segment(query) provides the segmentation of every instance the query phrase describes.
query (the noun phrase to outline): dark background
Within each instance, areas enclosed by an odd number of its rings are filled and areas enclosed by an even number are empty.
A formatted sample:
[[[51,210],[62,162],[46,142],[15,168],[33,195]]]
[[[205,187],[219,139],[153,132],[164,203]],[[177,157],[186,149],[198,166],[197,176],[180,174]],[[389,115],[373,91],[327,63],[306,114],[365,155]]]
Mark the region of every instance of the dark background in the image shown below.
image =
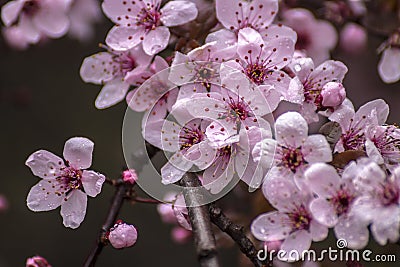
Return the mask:
[[[81,266],[90,249],[93,245],[106,214],[113,189],[106,184],[101,194],[94,199],[89,198],[86,219],[76,231],[63,227],[59,209],[49,212],[35,213],[28,210],[25,200],[29,190],[38,180],[23,163],[31,153],[39,149],[45,149],[62,156],[64,142],[72,136],[86,136],[95,142],[92,168],[112,178],[117,177],[125,163],[123,156],[121,142],[121,133],[123,117],[126,110],[126,104],[122,103],[105,110],[97,110],[94,106],[94,101],[100,89],[97,85],[86,84],[80,79],[79,70],[83,58],[99,51],[97,44],[103,41],[110,24],[97,25],[97,36],[91,43],[82,44],[67,37],[32,47],[26,51],[14,51],[7,47],[3,39],[0,40],[0,173],[0,194],[4,194],[8,199],[10,206],[8,211],[0,214],[0,267],[24,266],[26,258],[38,254],[46,257],[53,266]],[[196,257],[191,243],[184,245],[176,245],[169,239],[171,226],[161,223],[155,207],[142,204],[138,204],[134,206],[124,205],[120,218],[136,226],[139,233],[138,241],[135,247],[118,251],[109,247],[102,252],[97,266],[145,266],[197,266]],[[349,97],[357,107],[370,100],[381,97],[389,103],[391,110],[389,122],[400,123],[400,84],[386,85],[379,79],[376,68],[378,59],[375,50],[381,40],[370,37],[368,50],[357,57],[336,52],[333,57],[338,60],[342,60],[350,67],[344,83]],[[238,258],[231,253],[237,249],[221,249],[223,266],[237,266]],[[137,135],[131,137],[139,148],[142,142],[139,129],[141,114],[137,114]],[[400,247],[392,245],[380,249],[386,253],[395,253],[400,259]],[[141,177],[153,176],[158,174],[148,165]],[[399,265],[379,264],[375,266],[397,266]]]

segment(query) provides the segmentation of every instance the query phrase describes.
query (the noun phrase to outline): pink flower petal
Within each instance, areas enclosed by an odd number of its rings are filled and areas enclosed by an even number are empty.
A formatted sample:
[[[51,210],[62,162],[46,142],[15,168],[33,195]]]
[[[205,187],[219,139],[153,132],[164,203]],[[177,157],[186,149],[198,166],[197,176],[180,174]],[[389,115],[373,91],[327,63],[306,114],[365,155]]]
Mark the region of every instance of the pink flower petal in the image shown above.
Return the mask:
[[[58,38],[64,35],[68,30],[70,23],[68,18],[66,14],[57,10],[49,10],[42,8],[39,13],[34,16],[33,19],[34,24],[44,33],[48,36],[52,38]]]
[[[354,217],[349,217],[344,215],[339,218],[339,222],[336,225],[334,229],[335,234],[338,239],[343,239],[347,241],[347,248],[354,249],[363,249],[367,245],[369,238],[369,232],[366,224]]]
[[[160,26],[155,29],[150,31],[144,38],[143,43],[143,48],[146,54],[150,55],[154,55],[160,52],[166,48],[168,44],[170,37],[170,32],[168,28],[164,26]]]
[[[220,192],[232,181],[234,174],[234,160],[230,158],[226,159],[219,157],[213,164],[204,171],[203,176],[203,186],[213,194],[216,194]]]
[[[47,211],[55,209],[60,206],[65,196],[64,194],[56,194],[56,192],[59,188],[60,184],[55,180],[40,180],[36,185],[32,187],[27,197],[27,205],[29,209],[36,212],[41,211]],[[55,188],[52,187],[55,186]]]
[[[320,223],[328,227],[332,227],[335,226],[338,221],[338,217],[336,214],[336,212],[331,204],[326,200],[322,198],[317,198],[310,203],[310,210],[315,220],[316,220]]]
[[[42,35],[38,28],[33,24],[32,19],[27,16],[23,14],[22,14],[19,21],[18,28],[19,28],[21,32],[29,42],[34,44],[35,43],[39,42],[40,39]]]
[[[63,154],[64,158],[68,161],[70,166],[80,169],[85,169],[91,166],[92,160],[92,155],[94,147],[94,143],[90,140],[86,138],[82,137],[75,137],[66,141],[64,148]]]
[[[79,190],[74,190],[70,192],[67,198],[62,204],[60,213],[63,219],[63,223],[65,227],[68,227],[74,229],[78,228],[81,223],[84,219],[86,213],[87,201],[87,195],[83,192]]]
[[[82,175],[82,179],[81,179],[84,190],[86,194],[92,197],[94,197],[100,193],[102,188],[102,186],[105,180],[105,176],[101,174],[94,171],[89,170],[85,170]]]
[[[306,121],[299,113],[295,112],[287,112],[278,117],[275,124],[276,132],[276,139],[279,144],[285,144],[294,148],[300,147],[305,141],[308,136],[308,125]]]
[[[57,156],[52,153],[45,150],[40,150],[35,152],[29,156],[25,163],[31,170],[34,175],[39,177],[43,179],[53,179],[58,176],[60,172],[60,168],[65,167],[63,159]]]
[[[285,251],[287,253],[285,257],[282,258],[292,261],[296,261],[300,259],[296,257],[301,257],[303,251],[308,250],[310,247],[312,242],[312,238],[310,234],[305,230],[300,230],[292,233],[285,239],[281,246],[281,250]],[[291,251],[296,251],[294,252]]]
[[[254,236],[259,240],[264,241],[272,241],[281,240],[287,238],[291,231],[292,230],[289,224],[284,223],[290,220],[287,214],[276,212],[272,212],[265,214],[263,214],[254,219],[251,225],[251,231]]]
[[[301,150],[303,154],[306,161],[310,163],[319,162],[328,162],[332,161],[332,152],[328,142],[327,142],[326,138],[322,135],[317,134],[315,135],[308,136],[304,144],[303,145]]]
[[[276,208],[280,211],[291,212],[293,208],[297,206],[302,201],[303,197],[298,188],[293,181],[282,175],[283,174],[279,175],[279,168],[273,168],[272,171],[278,176],[269,176],[272,178],[266,178],[263,184],[262,189],[264,195],[270,203],[270,204]]]
[[[20,1],[16,0],[14,1],[10,1],[5,4],[4,5],[1,10],[1,18],[6,27],[8,27],[17,20],[18,17],[25,3],[25,1]]]
[[[318,242],[323,240],[327,238],[329,230],[327,226],[324,225],[319,223],[315,220],[311,220],[310,227],[310,229],[309,230],[312,237],[312,239],[314,242]]]
[[[331,197],[336,194],[336,193],[340,188],[341,180],[340,176],[336,172],[335,168],[330,165],[323,163],[313,163],[305,172],[305,176],[307,183],[311,190],[317,194],[321,197],[327,198]]]
[[[124,51],[133,48],[141,42],[145,35],[145,30],[142,28],[125,27],[119,26],[114,26],[108,33],[106,39],[106,44],[115,50],[120,51]]]
[[[385,50],[384,51],[381,60],[379,61],[378,68],[378,72],[380,76],[385,83],[392,83],[397,82],[400,78],[400,49],[394,48],[389,48]]]
[[[118,77],[108,82],[104,85],[96,99],[95,104],[96,108],[100,109],[104,109],[114,105],[118,103],[124,99],[129,89],[130,85],[126,82],[120,77]]]
[[[156,121],[146,124],[143,130],[143,135],[146,140],[153,145],[165,151],[173,152],[178,151],[180,147],[179,144],[179,134],[182,128],[179,124],[166,120],[159,120],[161,121]]]
[[[169,27],[181,25],[193,20],[197,17],[198,11],[195,4],[191,2],[187,1],[171,1],[166,3],[162,9],[160,10],[162,14],[160,18],[161,21],[164,25]]]
[[[137,4],[133,1],[113,0],[104,0],[102,4],[102,8],[107,17],[111,19],[114,23],[119,23],[122,21],[117,18],[119,17],[120,19],[128,15],[135,17],[138,12],[140,11],[141,5]],[[127,12],[129,8],[130,12]]]
[[[113,54],[106,52],[102,52],[95,54],[85,58],[80,69],[80,74],[83,81],[97,84],[101,84],[110,81],[114,76],[112,69],[113,65]]]

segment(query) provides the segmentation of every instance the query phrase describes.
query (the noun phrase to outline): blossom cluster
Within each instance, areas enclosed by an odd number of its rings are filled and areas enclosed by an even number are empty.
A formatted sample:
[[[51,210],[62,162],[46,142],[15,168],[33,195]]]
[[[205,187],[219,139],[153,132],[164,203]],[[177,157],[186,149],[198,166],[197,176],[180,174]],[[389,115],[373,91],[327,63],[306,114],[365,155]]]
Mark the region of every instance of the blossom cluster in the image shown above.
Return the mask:
[[[6,27],[3,30],[3,34],[7,41],[14,47],[18,49],[26,49],[31,44],[35,44],[42,40],[50,38],[59,38],[68,33],[72,37],[80,40],[85,41],[95,33],[92,24],[98,21],[101,17],[100,9],[96,0],[13,0],[5,4],[1,10],[1,19]]]
[[[168,161],[161,169],[161,183],[165,185],[178,183],[187,172],[195,172],[200,178],[203,187],[213,195],[224,194],[241,180],[247,184],[250,192],[260,188],[265,198],[277,210],[257,216],[251,223],[251,232],[259,241],[280,243],[283,250],[307,251],[312,242],[322,241],[327,237],[329,228],[333,228],[337,238],[345,239],[350,248],[361,249],[367,245],[370,233],[380,245],[399,240],[400,221],[400,128],[386,123],[390,107],[381,99],[370,101],[356,110],[348,97],[343,82],[348,69],[344,63],[330,59],[330,52],[336,45],[338,37],[334,28],[329,22],[317,20],[309,11],[302,9],[283,10],[278,20],[279,0],[215,0],[215,14],[218,23],[209,29],[200,43],[168,54],[173,46],[179,44],[179,32],[204,17],[205,1],[117,0],[103,0],[102,5],[103,12],[114,23],[101,46],[105,50],[84,59],[80,71],[81,78],[86,82],[100,84],[102,88],[95,102],[97,108],[104,109],[125,100],[129,108],[138,112],[145,112],[141,124],[144,140],[165,152]],[[106,176],[88,169],[92,160],[93,142],[86,138],[72,138],[65,143],[64,160],[44,149],[33,153],[26,162],[34,174],[43,179],[28,193],[27,204],[32,211],[46,211],[60,207],[65,227],[77,228],[83,220],[86,212],[87,195],[94,197],[100,192]],[[31,38],[27,41],[35,44],[42,36],[59,37],[68,31],[68,14],[71,1],[15,0],[6,5],[1,12],[5,24]],[[182,226],[175,235],[177,240],[187,240],[191,228],[181,194],[176,200],[180,205],[160,205],[159,210],[164,221]],[[136,242],[137,234],[135,227],[120,223],[115,225],[109,236],[114,247],[120,248],[132,245]],[[390,74],[393,56],[387,54],[399,52],[391,48],[385,50],[380,67],[381,74],[388,81],[396,81],[398,73]],[[323,123],[327,121],[336,127],[328,133],[310,133],[310,123]],[[128,171],[124,173],[124,181],[133,185],[137,180],[137,173]],[[41,13],[57,17],[58,24]],[[346,161],[348,153],[358,155]],[[337,164],[338,159],[346,163]]]

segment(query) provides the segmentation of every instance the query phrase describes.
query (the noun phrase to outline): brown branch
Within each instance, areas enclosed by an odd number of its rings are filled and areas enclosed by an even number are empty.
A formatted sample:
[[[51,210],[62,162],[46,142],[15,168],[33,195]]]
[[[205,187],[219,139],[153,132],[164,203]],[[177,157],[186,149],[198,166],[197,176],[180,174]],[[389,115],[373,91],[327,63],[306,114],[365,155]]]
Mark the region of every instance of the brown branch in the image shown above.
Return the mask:
[[[112,199],[110,208],[109,209],[105,220],[101,228],[95,245],[88,256],[84,263],[84,267],[94,267],[98,257],[107,243],[107,239],[106,237],[107,233],[114,224],[127,194],[131,189],[133,185],[128,183],[121,183],[115,182],[116,190]],[[146,148],[147,152],[144,150],[138,150],[133,156],[133,162],[132,167],[139,173],[142,169],[145,164],[157,153],[158,149],[146,143]]]
[[[209,210],[211,221],[222,231],[229,235],[235,242],[239,247],[242,253],[246,255],[256,267],[269,266],[267,262],[262,262],[258,259],[257,255],[258,251],[253,244],[249,238],[245,235],[244,231],[243,226],[234,223],[223,213],[221,209],[214,204],[209,204]]]
[[[196,175],[192,173],[186,173],[180,181],[180,185],[184,187],[183,194],[187,206],[190,222],[191,222],[195,245],[199,263],[201,267],[219,267],[217,256],[216,244],[214,235],[211,229],[210,217],[207,205],[200,205],[200,200],[202,197],[202,193],[200,190],[200,182]]]

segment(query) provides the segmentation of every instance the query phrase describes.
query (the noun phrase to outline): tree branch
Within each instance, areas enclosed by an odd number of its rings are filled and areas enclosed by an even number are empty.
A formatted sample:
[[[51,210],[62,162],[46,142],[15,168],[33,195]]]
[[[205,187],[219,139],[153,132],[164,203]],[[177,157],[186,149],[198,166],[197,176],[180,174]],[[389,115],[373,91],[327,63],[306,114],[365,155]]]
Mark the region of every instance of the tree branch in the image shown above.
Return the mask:
[[[183,192],[183,194],[187,207],[192,228],[197,255],[201,267],[218,267],[219,265],[217,258],[217,253],[215,239],[214,235],[211,229],[210,217],[207,206],[200,206],[200,200],[202,196],[200,190],[199,191],[201,185],[196,175],[192,173],[186,173],[180,181],[180,185],[186,187]]]
[[[269,266],[269,262],[262,262],[258,259],[257,254],[258,252],[254,245],[248,237],[245,234],[242,226],[234,223],[223,213],[221,209],[214,204],[209,204],[209,210],[211,221],[222,231],[229,235],[236,243],[239,247],[242,253],[246,255],[256,267]]]
[[[95,245],[91,251],[84,264],[84,267],[94,267],[98,257],[102,251],[107,242],[106,234],[114,224],[127,194],[133,185],[128,183],[122,183],[116,182],[116,190],[112,199],[111,204],[109,209],[105,220],[101,228]],[[146,143],[146,148],[147,152],[144,150],[138,150],[132,157],[133,162],[132,166],[138,173],[142,170],[144,165],[157,153],[158,149]]]

